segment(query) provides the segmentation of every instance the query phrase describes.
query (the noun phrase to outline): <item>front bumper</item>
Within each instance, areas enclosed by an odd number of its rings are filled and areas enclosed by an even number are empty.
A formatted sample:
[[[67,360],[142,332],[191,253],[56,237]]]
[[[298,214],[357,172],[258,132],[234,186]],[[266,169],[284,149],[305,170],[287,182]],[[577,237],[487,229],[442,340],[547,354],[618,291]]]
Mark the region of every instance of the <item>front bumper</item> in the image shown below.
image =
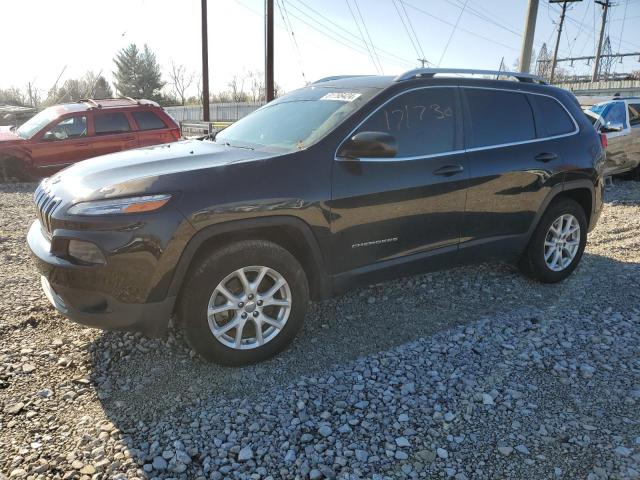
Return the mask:
[[[41,276],[41,282],[45,295],[57,310],[72,321],[88,326],[108,330],[123,330],[138,331],[151,336],[163,336],[166,332],[169,317],[172,313],[176,297],[168,297],[159,302],[136,303],[123,302],[103,291],[87,290],[78,287],[87,276],[100,276],[103,266],[88,266],[78,265],[52,254],[49,241],[43,234],[39,222],[35,221],[28,232],[27,241],[32,257]]]

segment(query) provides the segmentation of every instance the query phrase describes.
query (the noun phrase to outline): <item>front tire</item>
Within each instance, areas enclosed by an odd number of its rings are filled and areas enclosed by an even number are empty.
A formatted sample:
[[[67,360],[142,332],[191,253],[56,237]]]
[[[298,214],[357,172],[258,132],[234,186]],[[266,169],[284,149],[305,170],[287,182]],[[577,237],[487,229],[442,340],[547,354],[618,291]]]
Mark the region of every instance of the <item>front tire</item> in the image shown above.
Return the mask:
[[[0,180],[7,182],[27,182],[33,179],[31,175],[22,161],[16,158],[6,158],[0,161]]]
[[[527,276],[544,283],[554,283],[564,280],[575,270],[583,254],[587,237],[587,223],[585,213],[581,206],[575,201],[569,198],[560,198],[559,200],[552,202],[543,215],[520,262],[520,268]]]
[[[183,288],[178,313],[188,344],[199,354],[208,360],[224,365],[233,366],[246,365],[264,360],[283,350],[293,339],[302,326],[309,298],[307,278],[301,266],[294,256],[279,245],[264,240],[245,240],[224,246],[213,251],[204,257],[192,272]]]

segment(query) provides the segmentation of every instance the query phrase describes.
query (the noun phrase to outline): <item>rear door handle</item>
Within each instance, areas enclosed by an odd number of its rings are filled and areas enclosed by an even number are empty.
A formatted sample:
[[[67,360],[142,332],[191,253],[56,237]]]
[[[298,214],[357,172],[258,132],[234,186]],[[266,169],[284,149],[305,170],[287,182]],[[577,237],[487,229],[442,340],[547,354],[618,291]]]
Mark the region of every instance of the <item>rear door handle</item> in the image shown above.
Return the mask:
[[[460,173],[464,171],[463,165],[446,165],[436,169],[433,173],[434,175],[447,176],[451,176]]]
[[[536,156],[535,159],[537,161],[546,163],[547,162],[554,160],[558,158],[558,156],[556,153],[544,152],[546,153],[541,153]]]

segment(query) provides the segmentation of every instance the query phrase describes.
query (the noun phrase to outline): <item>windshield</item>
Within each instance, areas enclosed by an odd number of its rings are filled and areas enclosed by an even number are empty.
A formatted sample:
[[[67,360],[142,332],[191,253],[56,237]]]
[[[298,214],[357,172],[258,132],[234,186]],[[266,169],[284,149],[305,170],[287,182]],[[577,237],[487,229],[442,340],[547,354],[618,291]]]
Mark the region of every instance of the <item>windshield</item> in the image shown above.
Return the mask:
[[[381,90],[370,88],[356,88],[348,89],[312,86],[298,90],[278,99],[259,109],[220,132],[215,138],[214,142],[242,148],[254,148],[286,152],[305,149],[322,138],[345,119],[375,96]]]
[[[18,128],[15,133],[21,137],[27,139],[31,138],[44,127],[57,118],[58,114],[54,108],[47,108],[34,116]]]
[[[610,107],[611,103],[602,103],[594,105],[588,109],[601,116],[604,116],[606,111]]]

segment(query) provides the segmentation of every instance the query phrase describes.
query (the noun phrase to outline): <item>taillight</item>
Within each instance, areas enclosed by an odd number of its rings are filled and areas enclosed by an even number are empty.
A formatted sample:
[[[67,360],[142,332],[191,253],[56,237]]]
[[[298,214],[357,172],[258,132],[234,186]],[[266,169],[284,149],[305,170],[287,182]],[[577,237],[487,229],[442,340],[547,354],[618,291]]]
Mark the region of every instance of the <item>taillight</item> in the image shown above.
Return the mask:
[[[605,133],[599,133],[601,144],[603,148],[607,148],[608,146],[608,141],[607,137]]]

